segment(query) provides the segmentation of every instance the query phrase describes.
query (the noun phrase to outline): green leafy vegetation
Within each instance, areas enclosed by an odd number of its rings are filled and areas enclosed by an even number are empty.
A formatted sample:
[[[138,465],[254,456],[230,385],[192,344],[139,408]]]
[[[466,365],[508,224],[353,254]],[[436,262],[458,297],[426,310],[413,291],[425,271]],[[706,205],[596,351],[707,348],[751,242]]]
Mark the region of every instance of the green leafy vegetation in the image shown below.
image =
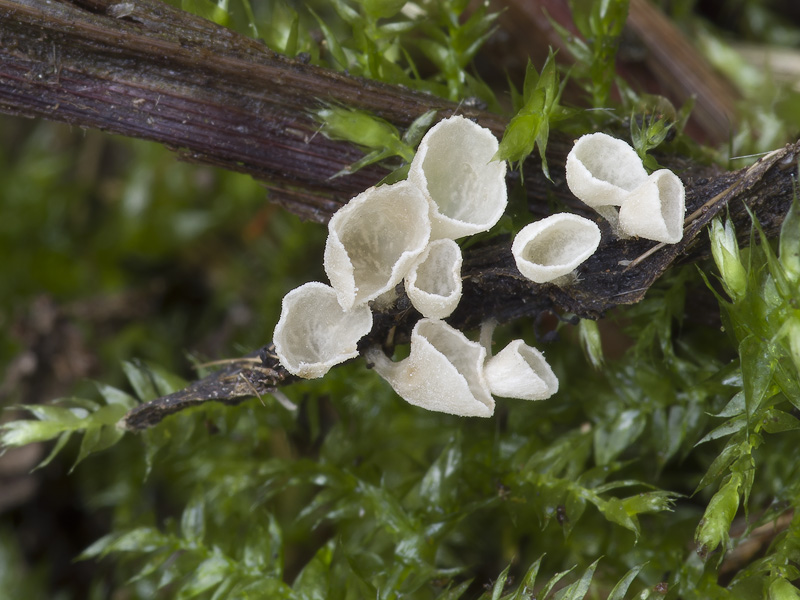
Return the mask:
[[[777,240],[768,240],[755,222],[748,247],[739,248],[731,222],[715,221],[709,229],[714,260],[673,269],[636,305],[618,309],[601,321],[515,322],[497,329],[497,348],[514,337],[541,342],[561,383],[558,396],[540,403],[500,399],[493,419],[463,419],[410,407],[360,361],[335,368],[324,379],[294,383],[284,390],[296,411],[267,394],[233,406],[211,403],[176,414],[140,434],[122,432],[115,423],[131,407],[178,389],[206,371],[185,365],[248,352],[268,342],[285,292],[309,279],[319,279],[324,227],[302,223],[268,204],[261,186],[240,175],[175,163],[163,148],[50,125],[9,122],[2,130],[2,205],[14,218],[0,223],[0,248],[7,260],[2,276],[0,355],[10,374],[25,354],[41,360],[31,376],[17,375],[17,387],[3,390],[8,415],[0,427],[0,442],[7,450],[40,447],[38,475],[69,481],[75,504],[91,515],[94,536],[68,557],[91,567],[91,579],[53,596],[53,554],[24,552],[10,522],[0,525],[0,589],[15,589],[21,598],[337,599],[376,598],[462,599],[795,598],[800,572],[800,474],[795,455],[800,433],[800,201],[794,202]],[[309,3],[183,0],[182,7],[266,41],[271,48],[321,65],[462,101],[475,96],[498,111],[498,96],[470,65],[495,27],[498,15],[483,4],[468,15],[463,0],[411,4],[374,0]],[[585,39],[568,38],[578,61],[567,76],[551,54],[539,70],[529,62],[520,93],[512,86],[509,120],[498,158],[520,163],[535,150],[543,160],[551,129],[586,132],[602,123],[625,127],[647,168],[658,168],[652,153],[692,145],[681,133],[686,114],[654,109],[657,100],[628,92],[616,103],[614,60],[627,2],[573,2],[576,25]],[[335,105],[317,111],[322,134],[362,146],[366,156],[346,172],[380,161],[401,173],[435,114],[425,113],[404,133],[377,117]],[[63,331],[42,318],[45,298],[77,326],[79,345],[49,346]],[[90,352],[94,368],[65,374],[40,362]],[[579,85],[596,111],[582,111],[562,103],[566,79]],[[42,404],[34,378],[54,379],[55,400]],[[653,101],[650,112],[630,110]]]

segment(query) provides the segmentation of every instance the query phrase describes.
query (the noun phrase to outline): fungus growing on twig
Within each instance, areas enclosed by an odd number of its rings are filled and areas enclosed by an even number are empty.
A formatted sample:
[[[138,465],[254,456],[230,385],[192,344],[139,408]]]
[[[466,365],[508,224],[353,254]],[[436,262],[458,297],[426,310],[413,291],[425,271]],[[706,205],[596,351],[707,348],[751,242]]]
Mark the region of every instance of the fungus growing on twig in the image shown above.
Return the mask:
[[[488,417],[493,414],[495,404],[483,373],[486,351],[481,345],[466,338],[463,333],[442,321],[422,318],[412,330],[409,356],[402,361],[393,362],[377,347],[367,351],[366,358],[399,395],[410,404],[434,411],[443,412],[459,416],[473,416]]]
[[[461,271],[462,261],[462,253],[457,243],[450,239],[442,239],[431,242],[414,264],[405,279],[406,292],[413,305],[424,317],[438,319],[446,318],[455,310],[461,297],[462,289]]]
[[[594,222],[579,216],[566,213],[558,213],[526,226],[516,236],[512,245],[512,251],[517,267],[524,276],[537,283],[551,282],[570,273],[596,251],[601,239],[600,229]]]
[[[626,196],[619,210],[619,226],[626,234],[670,244],[678,243],[683,238],[683,224],[685,212],[685,191],[683,183],[671,170],[662,169],[652,173],[643,183]]]
[[[366,304],[349,311],[343,310],[338,302],[336,292],[330,286],[317,282],[309,282],[289,292],[283,299],[281,314],[273,335],[273,339],[279,361],[290,373],[305,378],[318,378],[326,374],[331,367],[358,355],[357,343],[372,327],[372,313]]]
[[[566,166],[566,178],[568,186],[576,197],[595,210],[608,221],[615,235],[623,237],[640,237],[665,243],[676,243],[682,239],[683,232],[682,227],[685,210],[685,190],[682,182],[675,174],[665,168],[648,175],[641,160],[633,148],[625,142],[602,133],[594,133],[583,136],[577,140],[567,157]]]
[[[347,310],[376,298],[399,283],[413,263],[426,247],[430,237],[431,226],[428,213],[428,202],[418,188],[406,180],[395,184],[370,188],[358,195],[333,215],[328,225],[329,231],[324,254],[324,267],[342,307]]]
[[[603,133],[592,133],[581,137],[575,143],[566,160],[566,180],[569,188],[575,196],[590,207],[595,208],[621,205],[628,193],[643,183],[647,178],[648,174],[635,150],[626,142]]]
[[[492,132],[460,116],[453,116],[438,123],[429,130],[421,141],[416,154],[410,166],[408,180],[421,189],[430,203],[432,230],[431,239],[447,238],[454,239],[488,230],[500,219],[507,205],[507,192],[505,180],[506,162],[492,160],[498,149],[499,143]]]

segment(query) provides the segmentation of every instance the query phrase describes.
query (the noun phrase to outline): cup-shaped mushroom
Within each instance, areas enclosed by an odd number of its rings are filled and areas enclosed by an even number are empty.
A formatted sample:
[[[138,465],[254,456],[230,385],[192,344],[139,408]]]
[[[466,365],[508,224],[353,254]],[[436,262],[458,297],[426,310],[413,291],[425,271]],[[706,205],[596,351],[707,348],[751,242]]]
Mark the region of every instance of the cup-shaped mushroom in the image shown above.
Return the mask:
[[[530,400],[540,400],[547,399],[558,391],[558,380],[551,368],[540,351],[526,344],[521,340],[515,340],[510,343],[500,352],[486,362],[484,372],[492,394],[503,397]]]
[[[338,302],[336,293],[330,286],[317,282],[309,282],[289,292],[283,299],[281,314],[273,336],[277,356],[281,364],[292,374],[305,378],[321,378],[333,366],[358,355],[357,343],[372,327],[372,312],[366,304],[347,311],[343,310]]]
[[[683,236],[683,224],[685,213],[685,188],[680,178],[668,169],[662,169],[652,173],[643,184],[639,186],[627,196],[620,208],[619,215],[619,223],[621,230],[629,235],[671,244],[679,242]]]
[[[498,141],[492,132],[460,116],[453,116],[438,123],[428,131],[421,141],[416,154],[410,166],[408,180],[422,189],[431,206],[432,239],[447,238],[455,239],[487,230],[496,224],[504,212],[508,201],[505,179],[506,166],[505,161],[492,160],[499,147]]]
[[[430,410],[461,416],[490,417],[494,410],[494,400],[491,395],[483,371],[486,351],[480,344],[470,341],[459,331],[439,320],[420,319],[412,331],[409,357],[396,363],[387,358],[379,348],[367,350],[366,358],[399,395],[410,404]]]
[[[537,283],[545,283],[569,274],[595,252],[601,240],[600,228],[593,222],[577,215],[560,212],[528,225],[517,234],[512,245],[512,253],[519,271],[526,277]]]
[[[376,298],[399,283],[417,258],[425,249],[429,240],[431,228],[427,201],[419,189],[405,180],[395,184],[370,188],[357,196],[334,214],[329,223],[329,231],[324,254],[324,268],[337,294],[340,305],[347,310]]]
[[[575,143],[566,160],[566,180],[569,188],[575,196],[590,207],[620,206],[626,195],[647,179],[647,173],[636,151],[626,142],[603,133],[592,133],[581,137]]]
[[[442,319],[450,315],[458,305],[462,291],[461,269],[462,263],[462,253],[457,243],[450,239],[441,239],[431,242],[412,267],[405,279],[406,292],[413,305],[425,318]]]

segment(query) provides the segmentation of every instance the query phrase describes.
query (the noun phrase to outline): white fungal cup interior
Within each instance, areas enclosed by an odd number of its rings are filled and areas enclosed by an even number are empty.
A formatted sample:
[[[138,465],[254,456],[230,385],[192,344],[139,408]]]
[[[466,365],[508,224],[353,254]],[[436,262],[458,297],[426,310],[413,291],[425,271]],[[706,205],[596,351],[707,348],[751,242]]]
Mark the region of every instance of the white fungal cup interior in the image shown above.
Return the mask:
[[[491,161],[499,147],[496,137],[489,131],[462,117],[452,117],[438,123],[423,138],[409,174],[409,180],[426,190],[435,207],[433,219],[433,238],[450,237],[455,238],[487,230],[496,223],[502,214],[507,203],[507,193],[505,181],[505,161]],[[437,223],[437,214],[445,219],[446,223]]]
[[[340,295],[340,302],[346,308],[372,300],[400,282],[413,261],[419,256],[426,246],[430,235],[430,225],[427,201],[419,190],[406,181],[394,185],[372,188],[361,194],[335,214],[329,225],[330,236],[326,245],[325,267],[332,284]]]
[[[683,222],[685,214],[685,189],[680,179],[669,170],[660,170],[652,175],[656,182],[659,198],[662,200],[660,204],[661,213],[666,226],[668,237],[679,241],[683,234]]]
[[[625,190],[630,191],[640,184],[646,175],[646,171],[642,167],[632,168],[641,164],[641,160],[631,146],[622,140],[600,133],[583,136],[574,148],[575,155],[595,178],[608,182]]]
[[[602,133],[583,135],[576,143],[568,155],[566,163],[567,184],[571,191],[582,201],[591,207],[619,206],[627,193],[634,189],[647,178],[647,173],[640,159],[633,148],[624,141]]]
[[[453,240],[443,239],[432,242],[429,246],[422,260],[411,274],[413,278],[412,283],[421,290],[429,294],[441,296],[449,296],[457,289],[460,278],[455,266],[461,264],[461,254],[458,246]]]
[[[431,242],[407,275],[405,282],[406,291],[414,307],[426,317],[442,319],[452,314],[459,302],[462,291],[461,273],[462,257],[460,248],[456,242],[450,239],[445,238]]]
[[[336,292],[329,286],[316,282],[310,282],[293,290],[284,298],[281,315],[275,330],[274,341],[279,359],[286,369],[298,376],[308,378],[321,377],[334,365],[358,355],[357,342],[372,329],[372,313],[366,305],[345,312],[338,303]]]
[[[596,224],[589,220],[575,215],[561,213],[546,218],[523,228],[515,238],[512,249],[517,265],[523,275],[538,283],[543,283],[568,274],[595,252],[601,239],[600,231]]]
[[[677,243],[682,239],[685,208],[685,189],[679,177],[669,170],[663,169],[652,173],[644,183],[632,191],[621,207],[619,215],[621,229],[628,234],[666,243]]]

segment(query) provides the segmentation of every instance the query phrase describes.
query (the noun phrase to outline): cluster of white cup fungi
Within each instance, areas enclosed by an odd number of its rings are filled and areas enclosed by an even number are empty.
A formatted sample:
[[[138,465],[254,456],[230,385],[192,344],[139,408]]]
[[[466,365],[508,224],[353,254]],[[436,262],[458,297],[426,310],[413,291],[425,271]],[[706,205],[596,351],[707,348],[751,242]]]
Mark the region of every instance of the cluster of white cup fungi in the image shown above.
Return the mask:
[[[409,357],[394,363],[377,346],[366,351],[366,358],[403,399],[416,406],[462,416],[492,416],[494,409],[493,395],[533,400],[546,399],[558,390],[558,381],[541,352],[516,339],[495,356],[491,356],[491,339],[474,342],[442,320],[454,311],[461,297],[461,251],[454,239],[489,230],[500,219],[507,205],[506,162],[493,160],[499,145],[492,132],[458,115],[439,122],[426,133],[411,164],[407,180],[365,190],[331,217],[323,262],[331,285],[311,281],[287,293],[273,337],[279,361],[289,372],[304,378],[320,378],[333,366],[358,355],[357,344],[372,329],[372,303],[392,302],[396,287],[402,280],[411,303],[424,316],[412,330]],[[525,227],[514,240],[512,251],[521,273],[536,282],[560,281],[595,251],[600,241],[600,230],[594,222],[571,214],[558,214]],[[607,206],[634,203],[649,206],[648,185],[661,190],[661,179],[598,167],[599,161],[586,159],[586,136],[578,141],[568,160],[568,182],[577,196],[594,207],[595,191],[578,193],[572,186],[576,180],[581,190],[599,186]],[[576,164],[589,175],[570,176],[570,165]],[[647,226],[625,230],[640,236]],[[619,200],[623,194],[637,194],[634,199]]]
[[[593,133],[581,137],[575,144],[566,161],[566,177],[568,186],[574,195],[609,221],[614,231],[620,236],[644,238],[669,244],[677,243],[682,239],[685,208],[685,191],[682,181],[670,170],[661,169],[648,174],[635,150],[625,142],[602,133]]]

